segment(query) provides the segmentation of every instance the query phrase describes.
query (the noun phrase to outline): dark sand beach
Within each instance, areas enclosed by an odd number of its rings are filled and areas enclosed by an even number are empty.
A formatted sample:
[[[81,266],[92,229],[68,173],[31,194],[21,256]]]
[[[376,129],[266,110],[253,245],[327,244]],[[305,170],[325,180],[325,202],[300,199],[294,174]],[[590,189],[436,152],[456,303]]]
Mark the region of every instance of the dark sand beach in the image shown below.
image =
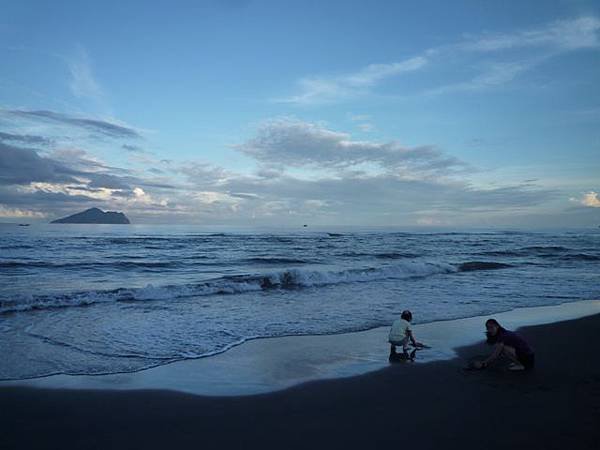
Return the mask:
[[[598,338],[600,314],[574,320],[524,328],[519,331],[536,347],[537,369],[526,373],[510,373],[498,367],[479,372],[466,372],[461,369],[469,358],[489,352],[489,348],[482,344],[459,349],[457,359],[419,364],[397,364],[376,372],[349,378],[313,382],[270,394],[235,397],[205,397],[166,391],[115,391],[47,389],[12,387],[0,389],[0,449],[49,449],[254,448],[369,448],[400,446],[420,449],[441,448],[600,449],[600,344]]]

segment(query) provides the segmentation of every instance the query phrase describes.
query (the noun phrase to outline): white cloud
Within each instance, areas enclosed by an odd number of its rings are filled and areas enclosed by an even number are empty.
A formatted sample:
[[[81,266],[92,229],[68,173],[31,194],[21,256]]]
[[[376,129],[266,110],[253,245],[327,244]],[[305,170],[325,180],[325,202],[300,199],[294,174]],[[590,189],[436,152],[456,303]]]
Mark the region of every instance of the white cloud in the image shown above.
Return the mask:
[[[464,72],[464,67],[475,67],[478,73],[469,77],[466,81],[459,81],[452,84],[432,87],[426,90],[426,94],[439,94],[466,90],[479,91],[503,85],[511,82],[523,73],[534,68],[547,59],[570,51],[600,48],[600,19],[591,15],[576,18],[554,21],[543,26],[526,30],[518,30],[511,33],[491,33],[475,36],[469,36],[459,42],[428,49],[404,61],[369,65],[352,73],[335,76],[307,76],[298,80],[299,93],[279,100],[288,104],[306,105],[335,102],[370,93],[377,84],[386,79],[423,69],[449,71],[460,60],[460,73]],[[489,60],[502,52],[503,60]]]
[[[362,114],[349,114],[348,116],[351,121],[356,122],[370,121],[371,120],[371,116],[370,115]]]
[[[429,216],[424,216],[426,217],[420,217],[416,220],[416,224],[418,225],[427,226],[443,226],[448,224],[444,222],[444,221],[438,218]]]
[[[374,131],[376,127],[374,125],[371,120],[371,116],[364,114],[349,114],[348,117],[350,121],[356,123],[356,128],[365,133]]]
[[[357,125],[357,127],[358,129],[364,132],[370,132],[374,130],[375,128],[373,124],[369,123],[361,123]]]
[[[202,203],[208,204],[221,203],[227,203],[232,205],[236,205],[241,202],[240,197],[234,197],[226,193],[221,192],[217,191],[199,191],[193,193],[193,197]]]
[[[583,194],[581,198],[577,199],[578,198],[571,198],[570,200],[578,203],[584,206],[589,207],[600,208],[600,194],[594,191],[590,191]]]
[[[329,204],[323,200],[315,199],[304,200],[304,205],[305,205],[310,208],[314,208],[316,209],[325,207]]]
[[[279,102],[297,104],[310,104],[331,102],[367,93],[373,87],[384,79],[419,70],[427,64],[427,59],[421,55],[403,61],[383,64],[371,64],[364,67],[355,72],[336,76],[328,76],[305,77],[298,81],[300,93],[289,97],[276,100]]]
[[[600,19],[593,17],[581,17],[576,19],[556,21],[539,28],[504,34],[498,34],[472,38],[460,44],[432,49],[429,54],[439,54],[461,52],[466,54],[479,53],[490,55],[503,51],[507,52],[522,49],[529,49],[528,53],[517,60],[500,62],[494,61],[480,64],[481,72],[470,80],[429,89],[428,94],[439,94],[460,91],[478,91],[503,85],[511,82],[523,73],[532,69],[550,58],[565,52],[583,49],[600,48]]]
[[[520,63],[512,62],[510,63],[496,63],[488,64],[483,71],[470,80],[463,82],[441,86],[428,90],[425,94],[433,95],[461,91],[479,91],[490,88],[503,85],[515,79],[518,75],[532,67],[532,63]]]
[[[138,207],[136,208],[145,207],[160,208],[164,208],[168,206],[168,202],[166,198],[158,199],[154,196],[150,194],[140,187],[135,187],[132,191],[133,196],[123,197],[121,203],[126,204],[131,207]]]
[[[78,46],[74,56],[68,60],[68,66],[71,77],[69,86],[73,95],[79,98],[86,98],[98,101],[104,98],[104,92],[95,78],[92,67],[92,62],[87,51],[82,46]]]
[[[548,47],[563,51],[587,48],[596,48],[600,46],[600,18],[590,16],[552,22],[541,27],[520,31],[514,33],[494,34],[480,37],[458,45],[458,49],[465,51],[490,52],[527,47]]]
[[[343,84],[353,87],[371,86],[384,79],[420,69],[427,64],[427,59],[421,56],[418,56],[404,61],[385,64],[370,64],[357,72],[340,77],[337,79]]]
[[[0,204],[0,218],[13,218],[24,219],[22,218],[31,219],[37,219],[44,218],[48,215],[42,212],[18,208],[10,208]]]

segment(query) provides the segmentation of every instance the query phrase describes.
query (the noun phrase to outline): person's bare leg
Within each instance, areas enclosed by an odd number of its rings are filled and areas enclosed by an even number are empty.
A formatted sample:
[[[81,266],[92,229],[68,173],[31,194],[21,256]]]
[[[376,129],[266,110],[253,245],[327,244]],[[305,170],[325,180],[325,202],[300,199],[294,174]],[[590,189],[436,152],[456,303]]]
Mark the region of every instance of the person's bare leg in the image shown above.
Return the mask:
[[[403,343],[403,353],[407,356],[409,355],[409,351],[408,353],[409,347],[409,340],[408,338],[404,338]]]
[[[523,364],[519,361],[517,357],[515,348],[508,346],[504,346],[503,349],[503,355],[507,357],[511,362],[514,365],[513,368],[515,367],[519,368],[523,368]]]
[[[515,349],[512,347],[504,345],[502,354],[508,358],[511,362],[515,363],[519,363],[519,362],[517,358]]]

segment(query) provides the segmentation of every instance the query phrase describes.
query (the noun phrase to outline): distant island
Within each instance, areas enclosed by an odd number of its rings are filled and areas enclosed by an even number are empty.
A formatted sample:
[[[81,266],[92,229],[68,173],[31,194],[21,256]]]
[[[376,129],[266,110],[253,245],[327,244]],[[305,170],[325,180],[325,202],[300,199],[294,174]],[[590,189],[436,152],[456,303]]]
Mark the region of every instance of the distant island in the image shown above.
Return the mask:
[[[53,224],[130,224],[129,220],[124,213],[109,211],[105,212],[98,208],[91,208],[81,212],[50,222]]]

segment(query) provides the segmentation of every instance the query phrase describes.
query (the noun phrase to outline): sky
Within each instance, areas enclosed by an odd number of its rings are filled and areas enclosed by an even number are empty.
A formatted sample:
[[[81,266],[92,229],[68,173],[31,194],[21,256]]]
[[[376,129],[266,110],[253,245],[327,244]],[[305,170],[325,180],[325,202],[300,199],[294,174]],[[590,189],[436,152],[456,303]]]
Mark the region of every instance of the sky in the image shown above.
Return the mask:
[[[439,227],[597,227],[600,223],[600,3],[596,1],[291,1],[59,1],[0,1],[0,222],[45,222],[92,207],[125,212],[134,223],[273,226],[324,225]]]

